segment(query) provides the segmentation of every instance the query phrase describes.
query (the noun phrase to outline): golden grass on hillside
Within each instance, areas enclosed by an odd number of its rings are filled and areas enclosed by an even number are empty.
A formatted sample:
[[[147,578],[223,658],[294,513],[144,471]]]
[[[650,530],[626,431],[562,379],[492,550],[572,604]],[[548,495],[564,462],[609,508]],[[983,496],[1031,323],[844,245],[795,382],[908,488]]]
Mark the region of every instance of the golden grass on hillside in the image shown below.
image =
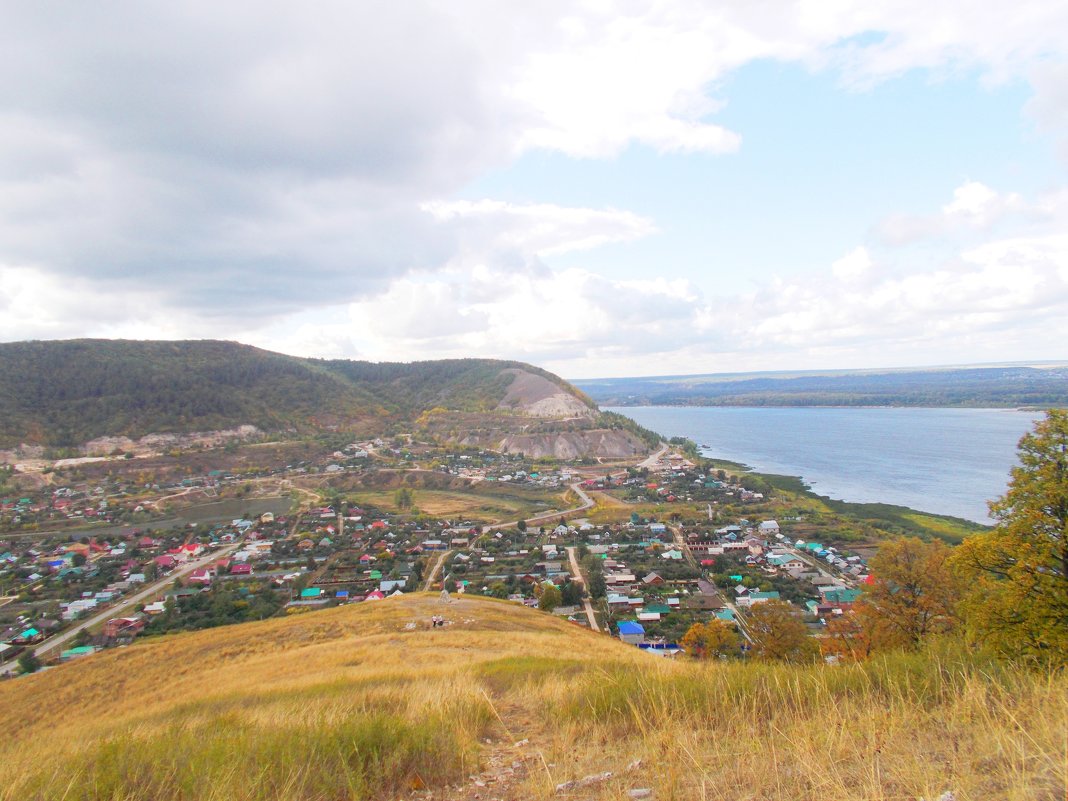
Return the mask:
[[[896,655],[864,665],[800,667],[666,662],[554,618],[498,601],[463,599],[444,607],[431,594],[176,636],[104,653],[42,674],[0,684],[0,721],[9,737],[0,745],[1,799],[316,799],[426,797],[441,799],[620,799],[632,787],[652,787],[657,799],[746,799],[914,799],[954,791],[958,799],[1064,799],[1068,682],[1062,674],[1033,674],[960,654]],[[612,778],[558,794],[556,784],[606,771]],[[428,629],[429,616],[444,613],[451,622],[445,629]]]

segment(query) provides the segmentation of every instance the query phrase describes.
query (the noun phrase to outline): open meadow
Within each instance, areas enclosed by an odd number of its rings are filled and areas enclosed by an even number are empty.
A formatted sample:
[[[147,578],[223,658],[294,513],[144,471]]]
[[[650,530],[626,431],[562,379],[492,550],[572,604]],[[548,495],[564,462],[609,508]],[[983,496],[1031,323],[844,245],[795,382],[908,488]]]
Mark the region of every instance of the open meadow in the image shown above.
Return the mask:
[[[507,602],[462,598],[446,605],[433,595],[418,595],[150,640],[0,685],[2,799],[295,799],[384,798],[619,799],[635,788],[651,788],[656,799],[866,799],[932,799],[951,789],[958,801],[1063,799],[1065,789],[1065,725],[1068,720],[1068,683],[1062,673],[1026,672],[942,645],[921,654],[889,654],[861,664],[832,667],[663,661],[619,642]],[[557,791],[558,785],[586,777],[594,780]],[[441,613],[448,624],[431,629],[430,618]]]

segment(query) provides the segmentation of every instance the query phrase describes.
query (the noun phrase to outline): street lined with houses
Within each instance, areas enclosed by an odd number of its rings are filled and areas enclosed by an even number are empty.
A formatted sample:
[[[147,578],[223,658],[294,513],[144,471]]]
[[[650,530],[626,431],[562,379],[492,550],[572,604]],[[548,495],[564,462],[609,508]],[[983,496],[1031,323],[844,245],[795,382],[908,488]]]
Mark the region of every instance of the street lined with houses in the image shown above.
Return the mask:
[[[140,632],[159,633],[212,623],[212,598],[227,597],[237,621],[243,598],[256,599],[257,615],[304,612],[341,603],[378,600],[418,590],[490,595],[549,610],[593,631],[604,631],[660,656],[681,653],[680,641],[691,627],[716,619],[737,631],[742,641],[752,641],[747,618],[754,606],[774,599],[796,604],[815,631],[828,617],[848,610],[862,574],[855,556],[848,564],[836,549],[792,541],[774,520],[720,524],[728,506],[741,510],[766,506],[766,497],[724,474],[703,469],[665,444],[627,468],[619,464],[536,471],[513,459],[490,471],[478,465],[497,462],[497,457],[446,458],[466,480],[522,486],[549,481],[578,501],[561,510],[550,508],[510,520],[419,520],[400,509],[363,508],[336,491],[331,505],[321,505],[332,484],[346,474],[344,452],[333,453],[324,471],[331,476],[298,488],[302,513],[277,519],[269,512],[229,533],[221,526],[172,533],[168,553],[150,558],[153,574],[141,587],[132,582],[142,562],[128,559],[120,576],[131,580],[115,582],[57,631],[25,622],[10,631],[7,672],[15,670],[12,649],[21,646],[40,659],[70,658],[129,641]],[[58,549],[51,568],[72,573],[70,552],[86,552],[91,573],[112,564],[129,546],[120,543],[101,546],[94,542]],[[351,464],[362,476],[375,473],[363,446],[352,446]],[[305,467],[297,466],[278,477],[259,479],[267,489],[297,480]],[[41,573],[26,588],[50,588],[48,573]],[[702,514],[688,517],[676,512],[686,504]],[[158,547],[157,539],[142,535],[138,545]],[[545,605],[553,590],[561,595],[556,607]],[[593,513],[609,522],[595,524],[585,516]],[[375,446],[376,459],[384,459],[387,449]],[[418,489],[406,501],[422,497]]]

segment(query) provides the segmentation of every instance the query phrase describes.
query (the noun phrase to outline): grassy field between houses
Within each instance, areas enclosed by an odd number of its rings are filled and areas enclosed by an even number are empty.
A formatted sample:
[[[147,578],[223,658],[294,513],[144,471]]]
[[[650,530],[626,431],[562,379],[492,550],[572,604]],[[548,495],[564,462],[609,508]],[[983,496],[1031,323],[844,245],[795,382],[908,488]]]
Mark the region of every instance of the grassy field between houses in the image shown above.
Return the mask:
[[[504,602],[463,598],[444,606],[435,595],[417,595],[169,637],[99,654],[38,674],[0,684],[2,799],[116,799],[465,799],[624,799],[631,788],[651,788],[657,801],[792,799],[819,801],[933,799],[950,789],[958,800],[1059,801],[1065,797],[1068,681],[1061,673],[1035,673],[998,664],[946,643],[931,653],[890,655],[859,665],[797,667],[741,663],[668,662],[544,614]],[[436,613],[450,621],[443,629],[428,627]]]
[[[353,504],[366,505],[393,513],[419,513],[442,517],[471,517],[500,521],[532,517],[552,508],[564,508],[565,502],[563,493],[553,494],[545,492],[518,492],[482,491],[477,486],[464,490],[413,489],[412,508],[402,510],[398,505],[395,491],[379,490],[361,490],[346,493],[345,497]]]

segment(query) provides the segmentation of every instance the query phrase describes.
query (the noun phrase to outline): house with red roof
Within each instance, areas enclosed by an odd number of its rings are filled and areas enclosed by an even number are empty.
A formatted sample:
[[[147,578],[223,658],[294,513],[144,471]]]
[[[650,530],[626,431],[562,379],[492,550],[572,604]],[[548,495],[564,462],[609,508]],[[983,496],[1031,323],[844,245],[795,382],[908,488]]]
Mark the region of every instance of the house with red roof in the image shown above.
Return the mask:
[[[145,620],[141,617],[122,617],[108,620],[104,626],[103,632],[106,638],[113,639],[122,636],[133,637],[145,627]]]

